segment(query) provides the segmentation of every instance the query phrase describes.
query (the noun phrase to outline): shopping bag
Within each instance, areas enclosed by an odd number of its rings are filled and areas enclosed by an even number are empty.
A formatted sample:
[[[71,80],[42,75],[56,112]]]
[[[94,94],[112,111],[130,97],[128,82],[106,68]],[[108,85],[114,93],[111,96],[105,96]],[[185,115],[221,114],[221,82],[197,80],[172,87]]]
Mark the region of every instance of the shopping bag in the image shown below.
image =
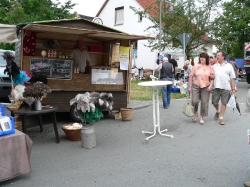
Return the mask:
[[[236,108],[236,102],[234,94],[231,94],[230,98],[226,106],[232,108]]]
[[[194,107],[191,105],[190,94],[189,94],[188,98],[185,103],[183,109],[183,114],[184,114],[189,117],[193,117],[194,115]]]

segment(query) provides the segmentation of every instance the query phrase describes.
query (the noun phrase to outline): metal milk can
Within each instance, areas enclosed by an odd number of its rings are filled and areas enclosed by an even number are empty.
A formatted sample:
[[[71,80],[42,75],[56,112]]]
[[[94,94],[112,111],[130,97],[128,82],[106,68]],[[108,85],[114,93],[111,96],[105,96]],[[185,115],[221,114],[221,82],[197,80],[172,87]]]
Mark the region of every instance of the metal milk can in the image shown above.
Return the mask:
[[[94,148],[96,145],[96,136],[95,131],[93,126],[92,125],[90,126],[83,126],[81,130],[81,146],[84,148]]]

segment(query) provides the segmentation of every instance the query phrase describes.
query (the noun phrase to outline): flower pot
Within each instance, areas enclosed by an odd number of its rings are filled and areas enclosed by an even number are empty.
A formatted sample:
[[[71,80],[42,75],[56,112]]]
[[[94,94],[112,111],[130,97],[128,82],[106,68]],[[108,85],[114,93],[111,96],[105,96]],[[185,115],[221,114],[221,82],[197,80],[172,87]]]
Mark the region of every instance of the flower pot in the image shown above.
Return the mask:
[[[93,126],[83,126],[81,130],[81,147],[89,149],[90,148],[94,148],[96,145],[96,136],[95,131]]]

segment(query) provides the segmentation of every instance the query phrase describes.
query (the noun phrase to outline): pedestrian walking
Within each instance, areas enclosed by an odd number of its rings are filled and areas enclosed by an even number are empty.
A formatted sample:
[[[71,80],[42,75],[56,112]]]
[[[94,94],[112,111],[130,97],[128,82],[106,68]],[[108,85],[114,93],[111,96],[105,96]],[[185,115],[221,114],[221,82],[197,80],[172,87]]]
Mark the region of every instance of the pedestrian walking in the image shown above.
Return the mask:
[[[173,81],[173,79],[172,77],[174,69],[172,64],[168,62],[168,58],[164,56],[162,64],[161,64],[154,70],[156,71],[160,71],[160,80],[165,81]],[[167,85],[163,87],[162,88],[162,94],[163,106],[166,110],[169,107],[171,98],[171,92],[172,84],[168,85]]]
[[[170,63],[172,64],[174,69],[172,78],[175,79],[175,78],[178,79],[176,78],[178,65],[177,61],[176,61],[174,56],[173,55],[169,62]]]
[[[234,70],[231,64],[226,62],[226,54],[224,51],[220,51],[218,52],[217,53],[217,60],[218,62],[212,66],[214,70],[215,75],[214,84],[214,88],[212,94],[212,103],[215,107],[216,111],[214,118],[216,120],[220,119],[219,120],[219,124],[221,125],[225,125],[224,119],[224,115],[226,110],[226,105],[230,97],[230,93],[235,94],[236,90],[235,89],[235,75]],[[221,101],[221,106],[219,111],[219,109],[219,101]]]
[[[184,67],[183,67],[184,71],[186,71],[186,74],[183,75],[185,75],[185,79],[184,80],[186,79],[188,83],[189,79],[189,76],[192,70],[193,66],[191,65],[189,60],[186,60],[184,64],[186,64],[184,66],[187,66],[187,70],[186,67],[185,68],[184,70]]]
[[[199,60],[198,64],[194,65],[194,66],[189,76],[189,83],[190,87],[189,88],[189,92],[192,93],[192,106],[193,104],[195,114],[193,118],[193,122],[196,122],[198,117],[198,107],[200,102],[201,102],[200,111],[200,124],[204,124],[204,119],[203,117],[208,115],[209,101],[210,92],[212,89],[214,77],[214,71],[212,67],[209,62],[209,56],[206,52],[202,52],[199,56]]]
[[[135,79],[135,75],[136,71],[135,66],[133,66],[131,72],[131,76],[132,74],[131,80],[134,80]]]

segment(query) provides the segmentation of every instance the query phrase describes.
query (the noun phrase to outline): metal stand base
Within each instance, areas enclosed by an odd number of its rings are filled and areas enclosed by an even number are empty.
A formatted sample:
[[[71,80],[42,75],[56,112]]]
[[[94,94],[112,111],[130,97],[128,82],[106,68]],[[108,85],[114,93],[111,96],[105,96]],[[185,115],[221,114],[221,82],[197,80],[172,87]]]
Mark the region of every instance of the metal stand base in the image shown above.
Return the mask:
[[[153,109],[153,118],[154,128],[153,132],[147,131],[142,131],[143,134],[153,134],[151,135],[145,139],[148,140],[156,135],[157,130],[160,135],[172,138],[174,137],[173,135],[163,134],[163,132],[167,132],[167,129],[161,130],[160,129],[160,121],[159,106],[158,89],[157,87],[152,87],[152,93]],[[157,122],[156,119],[156,115],[157,117]],[[156,96],[156,100],[155,98]]]
[[[142,131],[142,134],[153,134],[145,139],[148,140],[156,135],[156,130],[155,128],[154,132],[146,131]],[[167,132],[169,130],[165,129],[161,131],[160,130],[158,127],[158,132],[160,135],[172,138],[175,137],[173,135],[163,134],[163,132]]]

